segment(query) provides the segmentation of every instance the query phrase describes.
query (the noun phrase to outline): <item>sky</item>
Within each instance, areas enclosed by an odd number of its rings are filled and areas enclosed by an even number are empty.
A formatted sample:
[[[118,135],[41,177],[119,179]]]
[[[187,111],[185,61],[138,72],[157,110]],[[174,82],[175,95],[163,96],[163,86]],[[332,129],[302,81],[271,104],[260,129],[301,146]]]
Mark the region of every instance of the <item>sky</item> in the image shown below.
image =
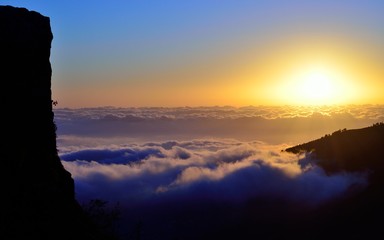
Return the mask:
[[[52,78],[52,98],[58,102],[58,107],[74,108],[104,106],[132,107],[233,106],[294,104],[298,105],[359,104],[384,104],[384,96],[380,91],[384,86],[384,71],[382,67],[384,59],[383,1],[330,0],[314,1],[285,0],[251,1],[204,0],[184,1],[169,0],[159,1],[108,1],[104,0],[64,1],[52,0],[48,1],[0,0],[0,4],[28,8],[49,17],[54,37],[51,50]]]

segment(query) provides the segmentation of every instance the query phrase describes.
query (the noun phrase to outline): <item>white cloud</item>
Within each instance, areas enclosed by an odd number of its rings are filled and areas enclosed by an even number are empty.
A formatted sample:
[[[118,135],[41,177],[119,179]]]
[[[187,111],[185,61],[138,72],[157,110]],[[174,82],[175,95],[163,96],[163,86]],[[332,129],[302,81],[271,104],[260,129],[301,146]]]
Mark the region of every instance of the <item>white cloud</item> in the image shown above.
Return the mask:
[[[287,145],[269,145],[257,142],[216,141],[196,140],[188,142],[180,142],[150,143],[141,145],[126,146],[114,149],[85,149],[61,155],[65,168],[70,171],[76,183],[77,196],[80,200],[84,200],[100,197],[110,200],[124,202],[145,204],[145,201],[154,202],[163,201],[176,194],[179,198],[182,194],[187,200],[189,195],[195,197],[200,194],[213,199],[221,199],[243,201],[259,196],[266,197],[276,197],[290,201],[306,202],[310,205],[319,203],[340,196],[352,185],[365,183],[364,175],[347,174],[347,173],[329,176],[325,174],[322,170],[309,160],[303,165],[304,156],[300,157],[281,151]],[[195,189],[200,189],[198,194]]]

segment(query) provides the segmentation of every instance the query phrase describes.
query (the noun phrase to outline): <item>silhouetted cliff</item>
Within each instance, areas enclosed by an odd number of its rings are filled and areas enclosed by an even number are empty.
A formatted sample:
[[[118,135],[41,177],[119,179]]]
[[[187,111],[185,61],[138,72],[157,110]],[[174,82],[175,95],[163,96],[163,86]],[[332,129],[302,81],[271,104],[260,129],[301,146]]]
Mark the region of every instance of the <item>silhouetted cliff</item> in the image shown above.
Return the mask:
[[[0,77],[2,86],[0,95],[3,125],[0,164],[1,171],[0,234],[0,239],[23,239],[27,238],[40,239],[96,239],[97,235],[88,221],[75,199],[74,190],[74,182],[69,172],[64,169],[58,156],[56,146],[56,128],[52,109],[51,88],[51,75],[50,54],[53,37],[50,26],[50,19],[36,12],[10,6],[0,6],[0,50],[1,66]]]

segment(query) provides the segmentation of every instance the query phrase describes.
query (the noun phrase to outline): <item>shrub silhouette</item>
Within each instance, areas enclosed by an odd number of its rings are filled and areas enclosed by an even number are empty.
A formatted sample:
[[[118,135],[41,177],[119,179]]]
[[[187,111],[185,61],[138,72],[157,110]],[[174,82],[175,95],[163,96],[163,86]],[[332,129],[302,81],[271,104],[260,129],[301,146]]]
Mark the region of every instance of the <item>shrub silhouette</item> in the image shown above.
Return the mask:
[[[110,206],[108,202],[100,199],[92,199],[88,203],[81,205],[84,211],[89,217],[99,230],[109,235],[111,239],[117,239],[116,228],[116,224],[120,217],[120,206],[118,202],[114,206]]]

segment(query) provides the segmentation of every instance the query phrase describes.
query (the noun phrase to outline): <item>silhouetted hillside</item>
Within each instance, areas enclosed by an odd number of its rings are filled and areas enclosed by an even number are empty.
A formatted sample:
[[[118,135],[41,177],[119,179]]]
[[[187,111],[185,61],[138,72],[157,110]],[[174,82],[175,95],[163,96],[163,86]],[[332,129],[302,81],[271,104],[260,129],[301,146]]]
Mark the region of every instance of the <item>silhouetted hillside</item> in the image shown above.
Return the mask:
[[[384,123],[378,123],[369,127],[349,130],[345,129],[336,131],[319,139],[302,144],[286,149],[286,151],[299,154],[305,152],[316,161],[318,166],[322,167],[328,174],[351,172],[365,174],[367,178],[367,183],[366,187],[354,192],[354,194],[348,194],[338,201],[325,205],[308,218],[307,225],[314,229],[323,230],[322,236],[327,237],[340,237],[343,239],[371,239],[384,234],[382,227],[382,218],[384,214],[384,209],[383,205],[384,199],[384,154],[382,150],[384,145]]]
[[[377,123],[372,126],[360,129],[355,129],[349,130],[345,129],[336,131],[319,139],[303,144],[298,145],[291,148],[286,149],[286,151],[294,153],[307,152],[311,152],[314,158],[318,159],[318,165],[325,169],[328,173],[342,171],[362,171],[367,170],[382,171],[384,163],[384,154],[382,150],[384,146],[384,123]]]

